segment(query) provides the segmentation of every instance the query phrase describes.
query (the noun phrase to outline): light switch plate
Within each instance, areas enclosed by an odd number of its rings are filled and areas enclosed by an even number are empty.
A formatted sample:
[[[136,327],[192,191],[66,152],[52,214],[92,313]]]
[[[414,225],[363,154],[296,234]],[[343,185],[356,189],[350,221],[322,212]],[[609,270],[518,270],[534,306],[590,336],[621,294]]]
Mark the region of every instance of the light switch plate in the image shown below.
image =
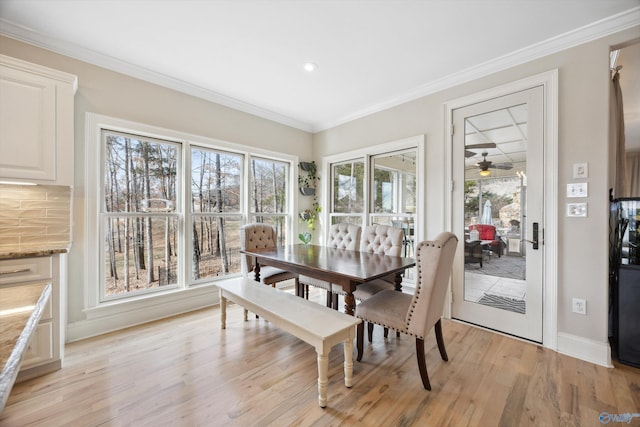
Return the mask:
[[[567,198],[588,197],[588,185],[585,181],[584,183],[573,183],[567,184]]]
[[[568,203],[567,206],[567,217],[587,217],[587,203]]]
[[[588,163],[577,163],[573,164],[573,178],[576,179],[588,178]]]

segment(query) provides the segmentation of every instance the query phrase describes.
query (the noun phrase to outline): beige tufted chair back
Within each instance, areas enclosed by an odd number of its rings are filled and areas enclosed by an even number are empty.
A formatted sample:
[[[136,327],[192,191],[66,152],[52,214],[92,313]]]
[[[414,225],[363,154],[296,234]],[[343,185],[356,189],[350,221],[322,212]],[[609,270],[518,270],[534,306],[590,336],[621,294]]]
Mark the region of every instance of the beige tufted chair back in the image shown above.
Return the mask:
[[[277,244],[277,233],[275,227],[267,224],[259,223],[251,223],[243,226],[242,225],[240,234],[241,238],[241,250],[248,249],[258,249],[275,248]],[[255,266],[254,257],[246,255],[243,257],[247,273],[253,270]]]
[[[453,261],[458,240],[454,234],[449,232],[441,232],[434,241],[424,241],[419,244],[416,251],[417,271],[416,289],[406,319],[408,333],[423,339],[427,333],[441,318]]]
[[[359,250],[361,235],[362,230],[360,226],[346,223],[339,223],[331,226],[330,231],[329,229],[328,247],[351,250]]]
[[[360,251],[365,252],[383,254],[391,256],[401,256],[403,247],[403,239],[404,237],[402,229],[385,225],[372,225],[364,228],[361,239],[360,247]]]

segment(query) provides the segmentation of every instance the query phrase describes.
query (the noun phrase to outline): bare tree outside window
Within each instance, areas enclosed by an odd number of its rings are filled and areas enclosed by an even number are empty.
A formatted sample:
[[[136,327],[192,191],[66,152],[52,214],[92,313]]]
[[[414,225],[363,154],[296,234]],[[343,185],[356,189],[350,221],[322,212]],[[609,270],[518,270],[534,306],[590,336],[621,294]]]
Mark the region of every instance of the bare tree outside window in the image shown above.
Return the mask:
[[[242,271],[240,251],[240,229],[243,224],[260,220],[278,227],[280,244],[286,242],[290,216],[288,199],[291,161],[253,157],[249,147],[231,143],[221,143],[147,125],[101,116],[99,121],[92,114],[91,125],[99,139],[87,149],[87,155],[95,160],[95,167],[88,171],[88,190],[99,189],[98,204],[88,197],[88,233],[102,243],[87,249],[88,267],[95,287],[88,296],[90,308],[120,300],[137,300],[156,301],[153,294],[161,294],[163,299],[177,297],[190,287],[206,287],[229,275],[239,275]]]
[[[191,150],[191,179],[192,197],[191,206],[193,222],[192,227],[193,238],[192,277],[194,281],[241,271],[239,238],[242,219],[240,210],[241,204],[242,168],[244,157],[240,155],[198,147]]]
[[[335,164],[331,165],[332,183],[332,195],[331,218],[332,224],[346,222],[362,226],[364,209],[364,162],[360,159],[347,162]]]
[[[178,148],[176,144],[106,131],[103,134],[105,153],[103,184],[104,204],[103,208],[106,254],[105,260],[104,297],[135,292],[176,283],[177,273],[177,219],[174,214],[176,207]]]
[[[284,245],[287,241],[287,234],[286,236],[288,214],[287,213],[287,193],[289,174],[289,163],[254,157],[250,161],[251,167],[251,219],[256,222],[267,223],[276,227],[278,238],[278,245]]]

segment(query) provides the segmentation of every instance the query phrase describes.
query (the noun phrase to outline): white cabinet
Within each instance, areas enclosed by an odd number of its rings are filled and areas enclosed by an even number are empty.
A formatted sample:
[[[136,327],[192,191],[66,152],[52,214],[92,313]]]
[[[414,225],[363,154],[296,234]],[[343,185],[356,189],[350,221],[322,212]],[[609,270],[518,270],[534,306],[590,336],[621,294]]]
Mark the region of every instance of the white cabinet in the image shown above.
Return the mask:
[[[5,180],[53,185],[73,186],[73,156],[74,96],[77,86],[77,77],[69,74],[6,56],[0,54],[0,180]]]
[[[52,284],[51,296],[24,356],[20,369],[18,380],[26,379],[56,370],[61,368],[64,354],[64,345],[63,306],[61,296],[64,295],[65,271],[61,267],[60,257],[65,255],[52,255],[43,257],[0,260],[0,286],[7,287],[22,286],[33,283],[47,282]]]

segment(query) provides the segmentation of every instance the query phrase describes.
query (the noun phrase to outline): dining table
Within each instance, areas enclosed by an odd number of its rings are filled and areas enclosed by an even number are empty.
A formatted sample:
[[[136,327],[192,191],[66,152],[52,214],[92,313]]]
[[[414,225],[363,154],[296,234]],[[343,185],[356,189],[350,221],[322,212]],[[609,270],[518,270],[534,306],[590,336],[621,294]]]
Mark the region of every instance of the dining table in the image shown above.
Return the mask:
[[[402,283],[402,273],[407,269],[415,266],[415,258],[392,256],[387,255],[308,244],[295,244],[263,249],[247,249],[240,251],[255,258],[254,272],[256,281],[260,281],[260,266],[264,265],[315,278],[341,286],[345,293],[345,314],[354,315],[355,309],[355,299],[353,293],[360,284],[388,276],[393,275],[396,290],[401,291]]]

